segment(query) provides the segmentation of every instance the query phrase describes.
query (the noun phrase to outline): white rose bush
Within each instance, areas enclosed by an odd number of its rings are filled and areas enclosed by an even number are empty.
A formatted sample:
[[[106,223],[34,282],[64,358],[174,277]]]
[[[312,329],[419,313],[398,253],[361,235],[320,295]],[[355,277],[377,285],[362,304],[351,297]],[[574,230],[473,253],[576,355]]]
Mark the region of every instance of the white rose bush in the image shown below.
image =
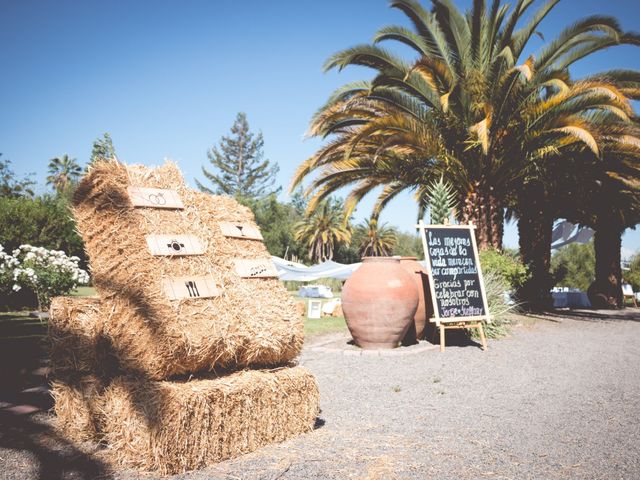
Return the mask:
[[[65,252],[27,245],[21,245],[9,255],[0,244],[0,293],[7,294],[19,291],[24,288],[33,291],[37,299],[39,311],[48,308],[52,297],[67,294],[78,286],[89,283],[89,276],[87,272],[79,267],[79,258],[74,256],[68,257]]]

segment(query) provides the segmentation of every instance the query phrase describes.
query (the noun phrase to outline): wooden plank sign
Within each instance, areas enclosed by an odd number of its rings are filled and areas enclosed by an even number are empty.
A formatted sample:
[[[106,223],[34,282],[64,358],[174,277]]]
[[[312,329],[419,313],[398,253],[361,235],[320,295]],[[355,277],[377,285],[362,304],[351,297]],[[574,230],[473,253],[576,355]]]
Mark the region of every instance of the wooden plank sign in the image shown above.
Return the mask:
[[[177,300],[201,298],[209,298],[219,296],[220,292],[216,285],[212,275],[206,275],[204,276],[196,276],[174,277],[168,278],[163,280],[163,289],[167,297],[171,300]]]
[[[150,253],[155,256],[175,256],[200,255],[205,253],[205,249],[199,238],[193,235],[147,235],[146,240]]]
[[[277,271],[272,261],[267,259],[234,259],[236,273],[243,278],[264,278],[277,277]]]
[[[438,325],[442,322],[462,322],[476,320],[490,321],[485,289],[475,240],[474,225],[426,225],[421,222],[418,226],[422,240],[428,272],[431,277],[430,287],[434,308],[434,320]]]
[[[128,190],[129,197],[134,207],[142,207],[166,209],[184,209],[184,206],[176,190],[139,187],[129,187]]]
[[[256,227],[250,224],[244,223],[220,222],[219,225],[224,236],[236,238],[241,238],[255,240],[263,240],[260,230]]]

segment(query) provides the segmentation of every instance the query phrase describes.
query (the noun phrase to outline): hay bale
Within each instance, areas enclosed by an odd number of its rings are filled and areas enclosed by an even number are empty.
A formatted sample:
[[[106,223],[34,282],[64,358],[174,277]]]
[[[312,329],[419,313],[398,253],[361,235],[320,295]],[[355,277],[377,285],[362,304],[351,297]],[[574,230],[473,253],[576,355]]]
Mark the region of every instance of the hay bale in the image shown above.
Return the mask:
[[[100,441],[102,426],[102,407],[104,384],[98,377],[92,375],[75,378],[53,380],[51,387],[51,393],[54,399],[54,427],[66,438],[74,442]]]
[[[54,297],[51,302],[48,330],[52,373],[54,377],[69,378],[81,375],[95,374],[104,379],[119,373],[118,363],[109,340],[103,333],[104,323],[100,314],[100,300],[96,297]]]
[[[138,372],[154,379],[164,379],[170,376],[224,368],[242,368],[248,366],[274,366],[286,364],[299,354],[303,339],[303,327],[293,300],[277,278],[240,278],[235,270],[234,258],[271,260],[262,241],[224,237],[218,222],[239,222],[256,226],[250,210],[228,197],[207,195],[186,188],[178,168],[170,163],[155,169],[138,166],[126,166],[116,161],[103,161],[95,164],[78,186],[74,199],[74,214],[90,260],[94,284],[101,296],[100,313],[104,322],[104,332],[113,346],[123,370]],[[213,276],[221,293],[219,297],[169,301],[162,288],[162,279],[206,274]],[[150,234],[191,234],[199,237],[206,247],[205,255],[163,257],[150,255],[145,236]],[[185,207],[182,211],[133,207],[127,193],[128,186],[176,189]]]
[[[314,377],[302,367],[289,367],[275,370],[250,370],[234,373],[224,377],[177,382],[165,381],[141,381],[136,378],[119,377],[105,390],[102,403],[103,438],[107,446],[107,456],[116,463],[124,467],[169,474],[173,474],[195,469],[249,452],[268,444],[281,441],[312,429],[319,411],[319,396]]]

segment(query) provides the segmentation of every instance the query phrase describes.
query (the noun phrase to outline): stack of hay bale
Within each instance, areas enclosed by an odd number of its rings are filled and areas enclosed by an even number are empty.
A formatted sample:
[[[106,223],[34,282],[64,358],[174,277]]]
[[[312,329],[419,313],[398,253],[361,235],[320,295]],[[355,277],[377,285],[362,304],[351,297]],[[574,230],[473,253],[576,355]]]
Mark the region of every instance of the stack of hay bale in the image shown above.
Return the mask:
[[[55,298],[50,309],[50,326],[53,391],[58,426],[68,438],[78,441],[94,440],[106,445],[108,455],[123,466],[165,473],[175,473],[197,468],[312,430],[319,408],[318,391],[314,376],[294,363],[303,342],[303,326],[293,301],[275,275],[275,270],[250,211],[231,198],[211,196],[187,189],[176,166],[169,163],[157,169],[125,165],[114,160],[98,162],[79,184],[74,200],[74,214],[88,254],[97,298]]]

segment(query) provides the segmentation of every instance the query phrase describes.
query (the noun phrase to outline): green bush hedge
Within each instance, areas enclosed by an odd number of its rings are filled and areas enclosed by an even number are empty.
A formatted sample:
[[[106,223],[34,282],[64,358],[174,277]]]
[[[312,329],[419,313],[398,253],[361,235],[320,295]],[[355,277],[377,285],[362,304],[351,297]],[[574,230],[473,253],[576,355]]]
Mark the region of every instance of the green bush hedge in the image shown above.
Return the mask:
[[[24,244],[36,245],[52,250],[63,250],[67,255],[80,257],[80,266],[85,269],[87,267],[83,241],[76,231],[76,225],[69,209],[68,200],[59,196],[46,195],[41,197],[0,197],[0,242],[4,247],[5,251],[10,252]]]
[[[527,269],[521,262],[518,257],[517,252],[508,250],[501,252],[494,250],[486,250],[479,253],[483,273],[488,273],[499,276],[505,283],[509,290],[514,291],[519,289],[529,277],[529,273]]]
[[[480,257],[489,309],[491,314],[492,322],[485,325],[485,332],[488,338],[498,338],[507,334],[510,322],[509,314],[517,311],[517,303],[509,302],[506,296],[506,292],[514,293],[529,276],[527,269],[519,260],[516,252],[507,251],[503,252],[492,250],[480,251]]]

